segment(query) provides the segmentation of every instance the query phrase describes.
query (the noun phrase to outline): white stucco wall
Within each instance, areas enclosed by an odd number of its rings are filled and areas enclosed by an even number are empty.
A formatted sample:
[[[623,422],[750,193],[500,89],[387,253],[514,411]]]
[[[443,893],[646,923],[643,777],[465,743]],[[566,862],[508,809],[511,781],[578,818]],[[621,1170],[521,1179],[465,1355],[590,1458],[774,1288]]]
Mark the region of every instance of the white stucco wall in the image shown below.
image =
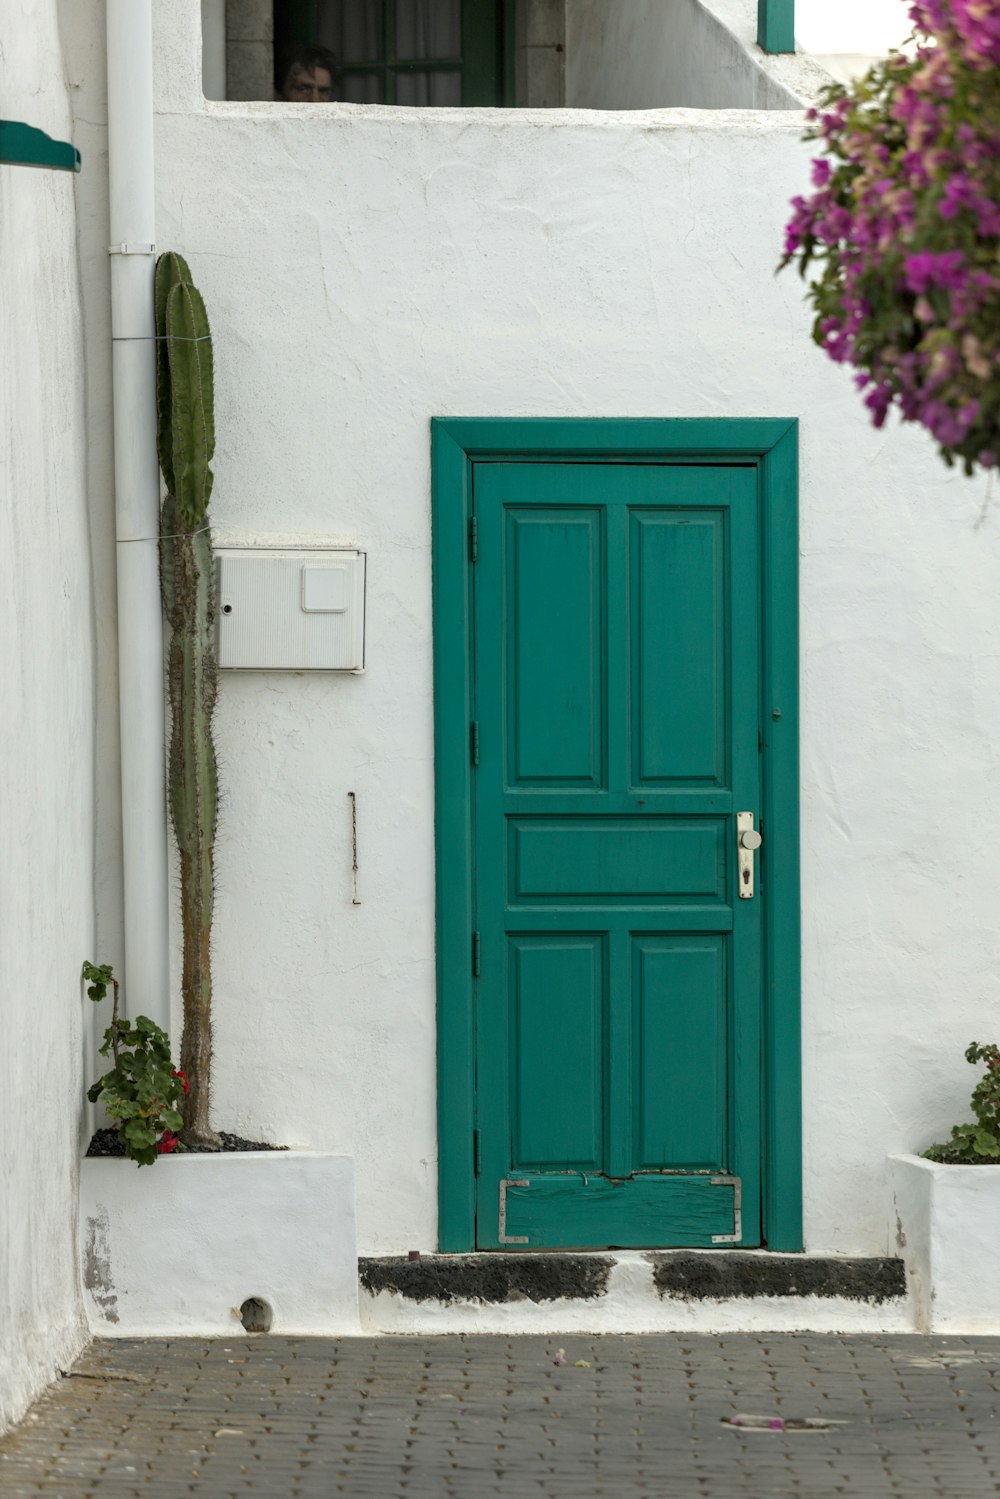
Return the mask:
[[[795,0],[795,30],[798,47],[813,53],[864,53],[882,55],[903,42],[913,30],[909,17],[909,0],[839,0],[835,5],[826,0]]]
[[[223,681],[218,725],[225,800],[220,828],[216,957],[218,1118],[223,1126],[355,1155],[361,1249],[371,1253],[435,1247],[436,1179],[430,540],[428,421],[432,415],[799,416],[801,427],[803,958],[806,1237],[810,1251],[870,1252],[885,1249],[886,1152],[926,1145],[963,1107],[972,1078],[960,1055],[969,1037],[991,1035],[997,999],[995,891],[1000,642],[1000,517],[982,485],[946,472],[919,431],[870,431],[848,378],[811,347],[798,278],[773,276],[787,199],[808,179],[800,117],[774,114],[432,111],[201,103],[197,43],[166,21],[160,0],[158,145],[159,241],[185,251],[207,298],[216,336],[219,441],[213,509],[221,539],[304,532],[368,549],[368,672],[362,677],[229,676]],[[351,907],[349,789],[358,793],[362,906]]]
[[[73,176],[0,164],[0,323],[4,327],[3,376],[0,381],[0,692],[4,712],[0,724],[0,972],[3,976],[0,1118],[0,1428],[17,1419],[40,1388],[75,1355],[84,1338],[76,1259],[76,1198],[83,1075],[80,969],[93,944],[94,667],[92,594],[86,498],[82,344]],[[6,118],[25,121],[62,140],[72,134],[55,0],[5,0],[0,6],[0,70]]]
[[[628,4],[610,5],[604,0],[566,0],[566,102],[570,107],[621,110],[679,107],[721,109],[798,109],[830,80],[810,58],[799,56],[768,56],[756,46],[756,0],[628,0]]]

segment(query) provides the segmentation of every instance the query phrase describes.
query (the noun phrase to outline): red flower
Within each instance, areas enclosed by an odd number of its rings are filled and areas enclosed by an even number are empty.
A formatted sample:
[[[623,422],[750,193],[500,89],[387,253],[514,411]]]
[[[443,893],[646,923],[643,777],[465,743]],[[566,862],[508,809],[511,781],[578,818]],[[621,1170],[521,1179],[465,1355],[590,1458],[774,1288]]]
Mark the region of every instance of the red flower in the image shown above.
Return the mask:
[[[185,1096],[189,1091],[189,1083],[185,1072],[178,1070],[172,1070],[171,1076],[180,1079]]]
[[[165,1129],[157,1145],[157,1153],[170,1153],[175,1150],[179,1142],[179,1137],[170,1131]]]

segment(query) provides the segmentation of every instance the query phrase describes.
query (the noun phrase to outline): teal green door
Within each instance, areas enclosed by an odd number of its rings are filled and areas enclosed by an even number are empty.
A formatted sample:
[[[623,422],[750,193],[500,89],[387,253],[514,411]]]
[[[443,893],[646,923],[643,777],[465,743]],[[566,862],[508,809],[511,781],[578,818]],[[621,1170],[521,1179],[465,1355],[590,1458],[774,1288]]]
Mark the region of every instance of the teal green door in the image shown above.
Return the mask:
[[[761,939],[765,897],[760,854],[738,855],[737,812],[760,818],[760,588],[757,468],[751,463],[476,462],[472,470],[477,559],[471,573],[473,754],[472,897],[475,1041],[476,1239],[478,1247],[655,1247],[761,1243]]]

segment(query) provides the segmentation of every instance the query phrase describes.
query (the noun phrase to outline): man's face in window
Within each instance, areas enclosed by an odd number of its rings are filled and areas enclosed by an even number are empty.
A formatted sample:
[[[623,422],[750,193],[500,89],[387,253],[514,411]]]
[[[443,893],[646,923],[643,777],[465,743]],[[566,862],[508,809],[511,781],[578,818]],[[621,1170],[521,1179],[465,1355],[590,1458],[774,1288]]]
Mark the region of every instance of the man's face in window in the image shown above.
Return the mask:
[[[330,72],[326,68],[318,67],[310,71],[299,64],[293,64],[286,77],[282,97],[290,102],[330,102],[333,95],[333,81]]]

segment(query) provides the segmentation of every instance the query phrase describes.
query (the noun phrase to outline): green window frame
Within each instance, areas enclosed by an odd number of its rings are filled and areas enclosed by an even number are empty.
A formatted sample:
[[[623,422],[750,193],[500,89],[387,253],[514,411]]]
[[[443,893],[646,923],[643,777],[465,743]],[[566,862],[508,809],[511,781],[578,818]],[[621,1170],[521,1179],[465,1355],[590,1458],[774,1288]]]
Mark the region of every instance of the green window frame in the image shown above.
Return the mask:
[[[461,106],[512,106],[514,102],[513,85],[513,0],[461,0],[461,52],[459,56],[399,60],[395,55],[396,0],[382,0],[383,56],[342,66],[341,76],[382,75],[385,104],[396,104],[399,75],[432,72],[458,72],[461,76]],[[290,0],[288,11],[288,33],[291,43],[313,44],[317,39],[319,0]]]

